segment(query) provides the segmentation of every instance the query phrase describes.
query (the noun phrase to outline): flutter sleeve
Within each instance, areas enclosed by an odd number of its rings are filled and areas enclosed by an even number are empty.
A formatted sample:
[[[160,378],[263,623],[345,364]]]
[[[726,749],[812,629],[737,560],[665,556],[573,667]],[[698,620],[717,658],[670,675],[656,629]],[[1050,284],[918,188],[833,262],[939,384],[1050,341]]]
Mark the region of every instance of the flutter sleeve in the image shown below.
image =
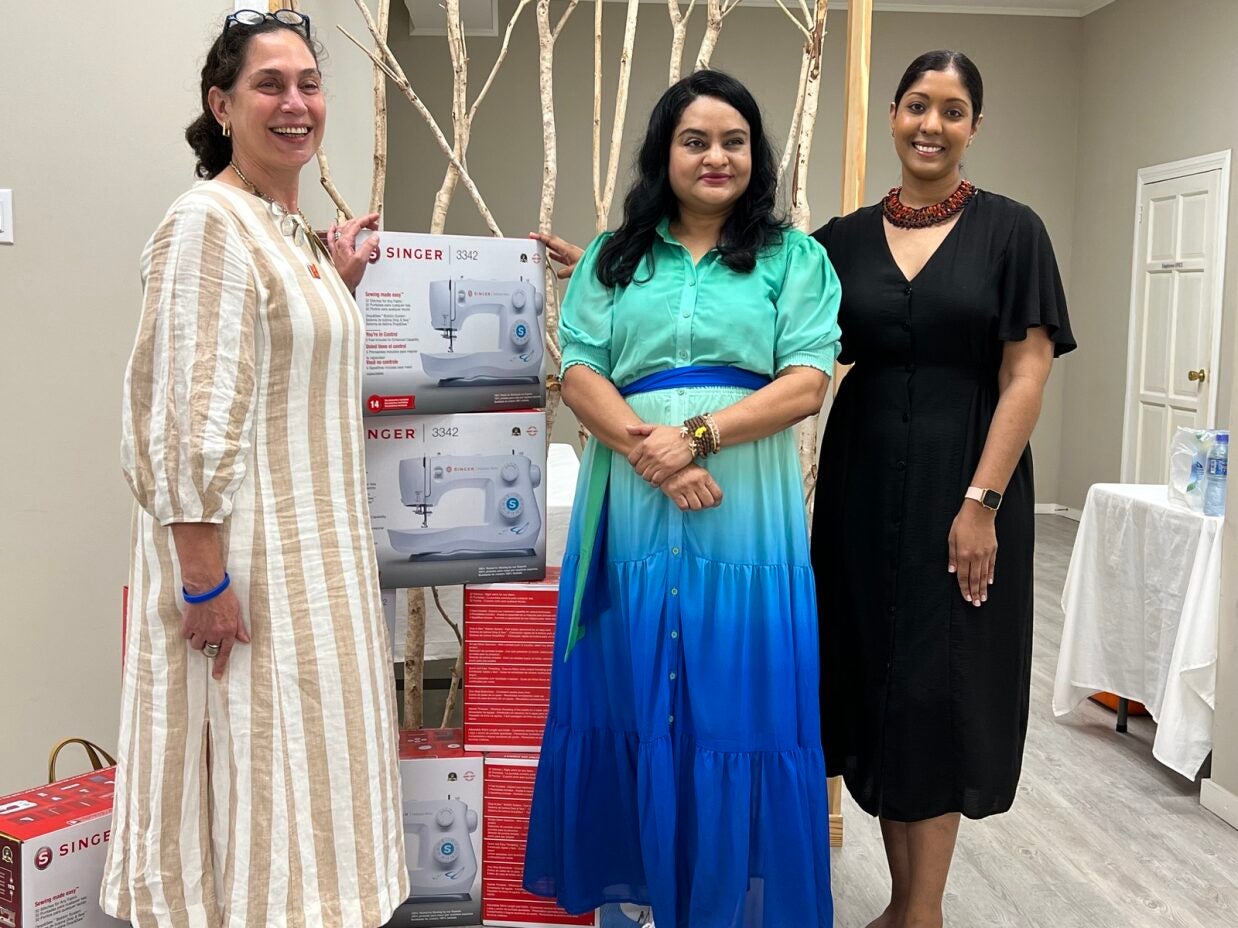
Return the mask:
[[[574,269],[563,301],[559,323],[559,336],[562,355],[561,370],[564,375],[571,366],[582,364],[609,379],[612,372],[611,349],[613,298],[613,289],[605,286],[598,280],[596,272],[598,254],[609,233],[603,233],[591,242]]]
[[[1025,339],[1028,328],[1044,326],[1054,346],[1054,356],[1058,357],[1077,347],[1070,327],[1064,290],[1051,242],[1042,220],[1029,208],[1020,205],[1003,259],[998,322],[998,336],[1001,341],[1020,341]]]
[[[255,347],[258,289],[249,251],[235,220],[210,200],[189,196],[175,204],[149,243],[144,261],[144,294],[139,328],[124,382],[122,466],[138,504],[162,525],[181,522],[222,523],[231,513],[233,496],[246,476],[256,398]]]
[[[811,237],[797,232],[787,246],[787,267],[776,307],[774,358],[775,374],[790,366],[810,366],[831,375],[839,352],[841,332],[837,321],[842,288],[823,247]]]

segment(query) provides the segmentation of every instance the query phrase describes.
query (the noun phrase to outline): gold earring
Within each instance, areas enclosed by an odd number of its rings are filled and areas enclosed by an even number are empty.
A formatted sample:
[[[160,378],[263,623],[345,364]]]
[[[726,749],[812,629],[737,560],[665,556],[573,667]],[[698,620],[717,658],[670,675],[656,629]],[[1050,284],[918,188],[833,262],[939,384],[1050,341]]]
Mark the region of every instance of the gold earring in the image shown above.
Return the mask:
[[[230,125],[227,121],[222,124],[222,134],[224,138],[231,138],[231,133]]]

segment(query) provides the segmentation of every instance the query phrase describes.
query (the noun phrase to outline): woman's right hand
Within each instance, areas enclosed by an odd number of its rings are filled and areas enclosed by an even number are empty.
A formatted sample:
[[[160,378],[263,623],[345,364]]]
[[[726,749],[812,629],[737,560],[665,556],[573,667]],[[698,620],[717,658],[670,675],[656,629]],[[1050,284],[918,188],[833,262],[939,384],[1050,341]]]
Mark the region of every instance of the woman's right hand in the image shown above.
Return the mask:
[[[182,633],[192,649],[199,652],[209,643],[220,645],[218,655],[213,659],[212,676],[217,680],[221,680],[236,642],[250,644],[250,639],[243,618],[239,600],[232,588],[227,588],[224,592],[207,602],[196,604],[185,604],[182,625]]]
[[[529,238],[539,241],[546,247],[550,258],[564,267],[556,270],[556,277],[561,280],[569,279],[585,250],[553,234],[535,233],[530,233]]]
[[[689,464],[662,482],[660,490],[675,503],[681,511],[713,508],[721,504],[723,496],[722,490],[706,469],[698,464]]]

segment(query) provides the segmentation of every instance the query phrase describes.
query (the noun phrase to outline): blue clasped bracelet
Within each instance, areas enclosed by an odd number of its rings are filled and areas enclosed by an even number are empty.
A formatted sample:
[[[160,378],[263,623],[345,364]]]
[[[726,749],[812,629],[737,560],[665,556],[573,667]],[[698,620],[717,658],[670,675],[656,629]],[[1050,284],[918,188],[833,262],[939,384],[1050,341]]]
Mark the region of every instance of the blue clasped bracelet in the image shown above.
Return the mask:
[[[230,584],[230,578],[226,570],[223,579],[216,587],[202,594],[190,594],[182,585],[182,592],[185,602],[191,604],[199,604],[214,599],[227,589]]]

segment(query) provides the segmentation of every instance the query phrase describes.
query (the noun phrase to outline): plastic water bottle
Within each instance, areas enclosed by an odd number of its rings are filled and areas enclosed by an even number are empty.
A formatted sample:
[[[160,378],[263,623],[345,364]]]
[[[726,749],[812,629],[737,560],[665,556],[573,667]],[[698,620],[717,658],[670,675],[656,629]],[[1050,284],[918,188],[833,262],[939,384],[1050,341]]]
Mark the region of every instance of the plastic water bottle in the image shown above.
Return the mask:
[[[1223,431],[1218,433],[1207,455],[1203,507],[1204,514],[1210,516],[1224,516],[1227,478],[1228,441],[1229,437],[1228,432]]]

